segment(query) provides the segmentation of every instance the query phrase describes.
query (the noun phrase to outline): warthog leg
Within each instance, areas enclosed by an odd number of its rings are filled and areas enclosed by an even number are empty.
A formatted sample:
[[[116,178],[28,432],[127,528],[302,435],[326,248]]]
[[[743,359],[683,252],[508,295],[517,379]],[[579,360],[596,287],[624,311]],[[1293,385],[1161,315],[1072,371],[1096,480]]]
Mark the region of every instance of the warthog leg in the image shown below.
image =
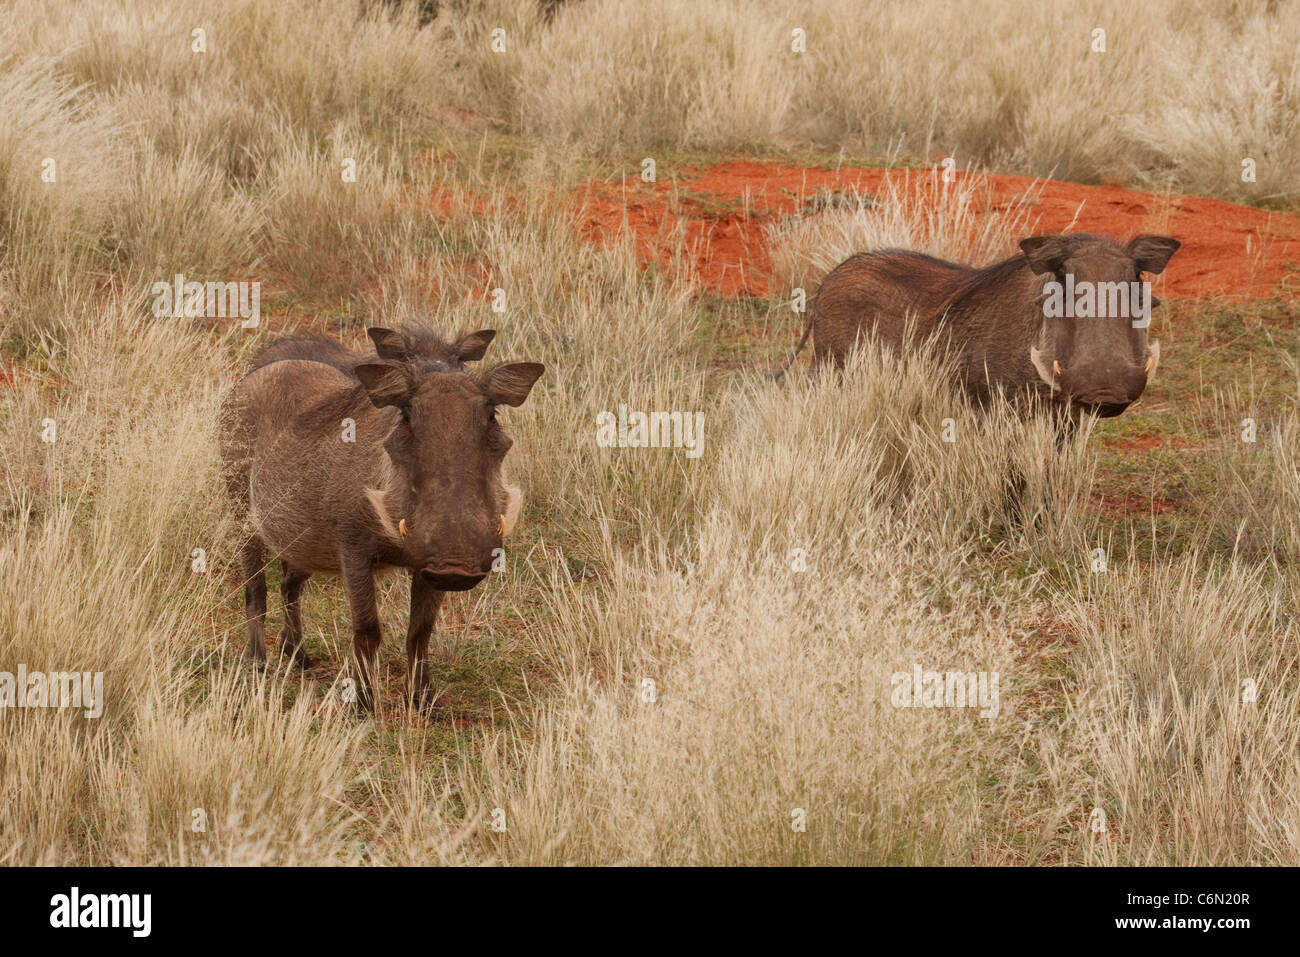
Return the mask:
[[[373,686],[381,635],[372,567],[368,557],[355,557],[343,552],[342,569],[350,604],[354,636],[354,675],[357,686],[357,706],[360,711],[369,712],[374,710]]]
[[[427,653],[430,636],[435,625],[436,617],[445,593],[435,588],[417,570],[411,573],[410,598],[410,619],[407,638],[407,678],[408,700],[411,704],[424,708],[430,703]]]
[[[266,657],[265,630],[265,618],[267,607],[267,591],[265,573],[265,550],[261,541],[253,536],[243,547],[241,553],[241,570],[245,583],[246,621],[248,636],[246,656],[256,662],[264,662]]]
[[[305,669],[312,665],[303,645],[303,634],[300,611],[300,599],[302,588],[310,576],[310,573],[291,566],[282,559],[281,595],[285,617],[282,639],[281,654],[286,655],[301,668]]]

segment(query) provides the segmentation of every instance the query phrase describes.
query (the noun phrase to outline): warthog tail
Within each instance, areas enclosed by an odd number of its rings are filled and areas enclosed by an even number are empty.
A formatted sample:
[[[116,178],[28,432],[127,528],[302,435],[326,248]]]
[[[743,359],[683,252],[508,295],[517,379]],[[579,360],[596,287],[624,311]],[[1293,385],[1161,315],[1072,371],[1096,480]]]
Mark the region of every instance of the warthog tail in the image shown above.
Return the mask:
[[[808,317],[800,339],[792,355],[773,376],[773,380],[779,380],[794,362],[807,342],[812,331],[816,307],[815,298],[808,311]]]

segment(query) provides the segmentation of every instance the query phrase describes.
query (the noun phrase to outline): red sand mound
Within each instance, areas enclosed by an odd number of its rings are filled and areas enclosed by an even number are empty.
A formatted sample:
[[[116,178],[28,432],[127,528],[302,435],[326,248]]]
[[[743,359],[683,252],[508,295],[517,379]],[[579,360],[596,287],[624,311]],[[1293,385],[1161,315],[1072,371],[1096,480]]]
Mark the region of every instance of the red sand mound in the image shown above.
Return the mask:
[[[781,216],[798,211],[821,189],[878,193],[886,176],[906,176],[905,172],[848,167],[834,170],[742,161],[701,169],[682,169],[674,182],[642,183],[638,177],[589,184],[579,192],[582,235],[593,240],[607,240],[623,231],[625,218],[643,262],[669,262],[679,229],[703,286],[727,296],[759,296],[771,293],[771,264],[764,228]],[[1029,233],[1063,231],[1103,233],[1124,239],[1143,231],[1170,235],[1184,243],[1164,276],[1161,295],[1190,297],[1214,294],[1237,296],[1270,295],[1300,260],[1300,216],[1282,214],[1200,197],[1146,193],[1113,186],[1089,186],[1020,176],[974,175],[990,209],[1008,209],[1028,194]],[[907,188],[922,191],[931,177],[912,170]]]

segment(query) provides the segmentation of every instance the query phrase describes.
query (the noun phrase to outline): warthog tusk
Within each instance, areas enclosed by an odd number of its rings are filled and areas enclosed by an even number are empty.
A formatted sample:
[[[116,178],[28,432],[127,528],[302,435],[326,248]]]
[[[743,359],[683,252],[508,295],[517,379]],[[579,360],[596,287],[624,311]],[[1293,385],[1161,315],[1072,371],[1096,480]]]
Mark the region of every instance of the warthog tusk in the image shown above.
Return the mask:
[[[404,518],[399,521],[398,529],[400,534],[403,539],[407,536],[407,524]]]
[[[1160,354],[1160,349],[1159,340],[1150,342],[1149,353],[1145,366],[1145,373],[1149,379],[1152,376],[1158,365]]]
[[[518,519],[522,505],[522,492],[517,486],[503,486],[507,499],[506,508],[500,533],[503,537],[510,534]]]
[[[1053,392],[1059,391],[1060,386],[1051,372],[1054,367],[1059,373],[1059,363],[1054,360],[1053,366],[1049,367],[1043,354],[1038,348],[1031,346],[1029,352],[1031,362],[1040,379],[1046,384],[1050,386]]]
[[[506,518],[504,514],[499,516],[497,532],[498,535],[504,536],[506,529]]]
[[[1054,360],[1052,368],[1054,374],[1059,376],[1061,373],[1061,368],[1058,360]]]
[[[399,532],[392,522],[384,501],[385,491],[372,488],[365,488],[365,495],[374,510],[384,534],[389,541],[396,541],[399,537]]]

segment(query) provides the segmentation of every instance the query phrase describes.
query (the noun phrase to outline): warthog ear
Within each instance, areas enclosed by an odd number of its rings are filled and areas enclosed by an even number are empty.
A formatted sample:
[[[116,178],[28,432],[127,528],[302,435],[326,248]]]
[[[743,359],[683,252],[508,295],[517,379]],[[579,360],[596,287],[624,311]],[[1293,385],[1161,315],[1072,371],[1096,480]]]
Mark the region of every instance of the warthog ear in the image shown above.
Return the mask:
[[[361,364],[354,371],[367,391],[371,402],[377,407],[400,406],[406,403],[414,393],[417,386],[416,375],[406,364],[386,362]]]
[[[1171,257],[1181,246],[1181,242],[1169,237],[1143,234],[1136,237],[1128,244],[1127,249],[1141,272],[1161,273]]]
[[[1068,249],[1060,236],[1037,236],[1021,240],[1019,245],[1033,271],[1040,274],[1055,272],[1063,266],[1068,256]]]
[[[535,382],[545,370],[544,365],[536,363],[514,363],[495,367],[485,374],[480,381],[481,387],[491,404],[503,404],[516,407],[522,405]]]
[[[456,344],[457,357],[462,361],[474,361],[482,359],[490,343],[496,335],[496,331],[492,329],[484,329],[467,335],[458,340]]]
[[[410,361],[412,356],[404,338],[401,334],[393,330],[379,327],[372,327],[367,329],[367,333],[374,344],[377,354],[383,359],[403,361]]]

